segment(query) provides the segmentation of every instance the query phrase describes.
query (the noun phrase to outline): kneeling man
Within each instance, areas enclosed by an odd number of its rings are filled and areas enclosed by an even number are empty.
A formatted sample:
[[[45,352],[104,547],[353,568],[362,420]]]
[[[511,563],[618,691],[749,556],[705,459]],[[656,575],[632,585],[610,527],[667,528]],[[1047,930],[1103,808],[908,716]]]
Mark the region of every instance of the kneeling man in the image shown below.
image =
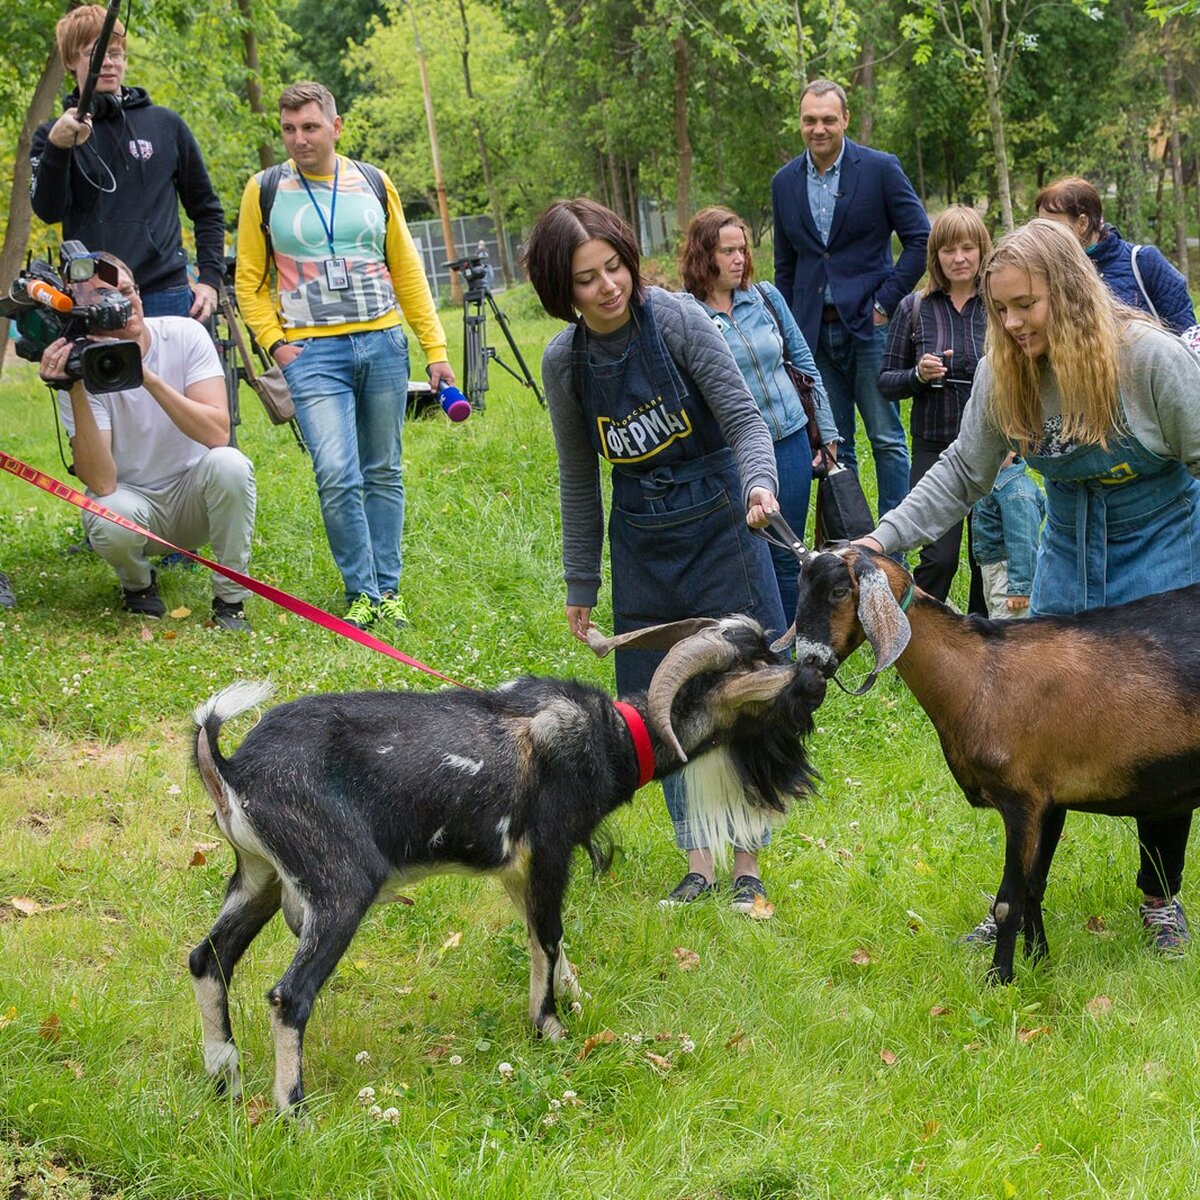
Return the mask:
[[[93,395],[78,381],[59,395],[59,406],[73,448],[75,472],[92,498],[174,544],[192,548],[211,543],[214,560],[242,572],[247,571],[256,503],[253,464],[230,444],[230,422],[221,362],[203,325],[186,317],[145,318],[137,287],[127,266],[115,257],[102,252],[94,257],[117,268],[117,288],[97,276],[73,287],[76,305],[96,304],[103,293],[117,290],[132,303],[132,315],[113,337],[138,343],[143,363],[143,386]],[[168,552],[162,544],[87,512],[83,519],[92,547],[114,569],[122,587],[125,611],[159,619],[166,613],[147,555]],[[242,606],[249,593],[245,588],[214,572],[213,620],[220,629],[249,630]],[[63,380],[70,344],[61,338],[46,348],[41,361],[41,377],[51,382]]]

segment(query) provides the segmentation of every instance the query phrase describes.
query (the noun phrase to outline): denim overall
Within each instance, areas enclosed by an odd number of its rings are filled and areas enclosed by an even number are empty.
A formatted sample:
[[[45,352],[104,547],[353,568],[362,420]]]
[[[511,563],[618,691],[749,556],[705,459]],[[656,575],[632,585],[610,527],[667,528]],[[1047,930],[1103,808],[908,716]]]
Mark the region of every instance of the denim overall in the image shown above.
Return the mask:
[[[716,419],[692,378],[672,360],[657,327],[651,302],[631,305],[635,327],[624,355],[616,362],[600,365],[589,362],[587,328],[579,322],[572,345],[572,375],[595,451],[613,467],[609,538],[614,632],[622,632],[687,617],[748,613],[770,631],[787,628],[767,544],[751,534],[745,520],[740,476]],[[662,653],[620,648],[614,655],[618,693],[646,690]],[[674,775],[663,781],[680,848],[689,837],[683,829],[683,789]]]
[[[1046,487],[1047,520],[1042,534],[1031,601],[1032,615],[1067,614],[1114,605],[1200,581],[1200,484],[1179,461],[1165,459],[1147,449],[1130,433],[1110,438],[1108,450],[1096,445],[1080,446],[1060,456],[1025,455],[1028,463],[1043,476]],[[1142,856],[1137,884],[1150,896],[1173,895],[1180,887],[1191,813],[1176,818],[1137,821]]]

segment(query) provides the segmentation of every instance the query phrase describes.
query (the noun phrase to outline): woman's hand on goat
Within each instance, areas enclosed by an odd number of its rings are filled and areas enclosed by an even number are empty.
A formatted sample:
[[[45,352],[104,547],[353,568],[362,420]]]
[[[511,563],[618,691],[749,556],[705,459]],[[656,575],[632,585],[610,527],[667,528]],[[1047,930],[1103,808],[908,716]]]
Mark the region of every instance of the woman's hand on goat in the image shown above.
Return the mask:
[[[756,528],[765,527],[768,523],[769,514],[779,512],[779,506],[775,496],[767,489],[760,487],[751,488],[748,500],[748,507],[746,519],[749,525]]]
[[[565,609],[566,617],[572,634],[578,639],[587,643],[587,631],[591,627],[590,614],[592,610],[590,606],[583,606],[567,605]]]
[[[884,553],[884,549],[880,542],[869,534],[852,540],[850,544],[863,546],[878,553]]]

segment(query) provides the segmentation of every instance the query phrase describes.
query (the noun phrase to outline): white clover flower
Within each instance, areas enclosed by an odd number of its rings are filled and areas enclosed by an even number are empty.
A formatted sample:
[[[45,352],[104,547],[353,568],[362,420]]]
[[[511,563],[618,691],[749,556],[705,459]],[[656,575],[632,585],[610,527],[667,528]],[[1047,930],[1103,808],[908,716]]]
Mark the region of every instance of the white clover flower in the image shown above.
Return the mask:
[[[563,1102],[573,1106],[578,1106],[580,1102],[578,1098],[577,1093],[573,1090],[565,1090],[562,1097]]]
[[[358,1064],[367,1064],[370,1060],[370,1055],[368,1051],[364,1049],[359,1052],[355,1055],[355,1062]]]
[[[685,1036],[681,1036],[680,1041],[680,1052],[685,1054],[694,1052],[696,1047],[694,1041],[689,1037]]]
[[[581,1014],[583,1010],[580,1001],[576,1000],[571,1003],[570,1009],[573,1014],[577,1015]]]
[[[549,1128],[556,1124],[558,1119],[554,1113],[547,1113],[542,1120],[542,1126]]]
[[[382,1112],[382,1120],[386,1121],[393,1125],[400,1125],[400,1112],[398,1108],[394,1107],[390,1107]]]
[[[515,1071],[513,1065],[507,1062],[501,1062],[498,1066],[497,1070],[502,1079],[508,1081],[514,1079]]]
[[[449,1057],[448,1061],[450,1066],[458,1066],[462,1064],[463,1060],[462,1056],[456,1054]]]
[[[371,1106],[368,1111],[369,1117],[374,1120],[379,1120],[382,1116],[382,1110],[378,1104]]]
[[[360,1090],[358,1094],[358,1100],[360,1104],[367,1106],[373,1103],[375,1099],[375,1091],[373,1087],[367,1086]]]
[[[555,1098],[551,1098],[548,1103],[548,1106],[551,1111],[558,1111],[562,1106],[562,1102]]]

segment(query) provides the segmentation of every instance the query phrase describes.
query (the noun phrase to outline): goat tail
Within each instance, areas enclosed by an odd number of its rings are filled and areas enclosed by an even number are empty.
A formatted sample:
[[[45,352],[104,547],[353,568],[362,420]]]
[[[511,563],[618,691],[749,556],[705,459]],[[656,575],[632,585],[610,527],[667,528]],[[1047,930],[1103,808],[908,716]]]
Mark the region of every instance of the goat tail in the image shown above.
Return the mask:
[[[193,717],[196,725],[195,746],[195,759],[200,776],[216,808],[219,824],[223,824],[220,818],[228,815],[229,801],[222,771],[225,761],[219,750],[218,739],[220,728],[227,721],[247,710],[267,702],[273,696],[274,688],[270,682],[240,681],[227,687],[201,704],[194,710]]]
[[[594,879],[607,872],[611,866],[615,852],[615,846],[612,836],[602,825],[594,831],[584,844],[592,864]]]

